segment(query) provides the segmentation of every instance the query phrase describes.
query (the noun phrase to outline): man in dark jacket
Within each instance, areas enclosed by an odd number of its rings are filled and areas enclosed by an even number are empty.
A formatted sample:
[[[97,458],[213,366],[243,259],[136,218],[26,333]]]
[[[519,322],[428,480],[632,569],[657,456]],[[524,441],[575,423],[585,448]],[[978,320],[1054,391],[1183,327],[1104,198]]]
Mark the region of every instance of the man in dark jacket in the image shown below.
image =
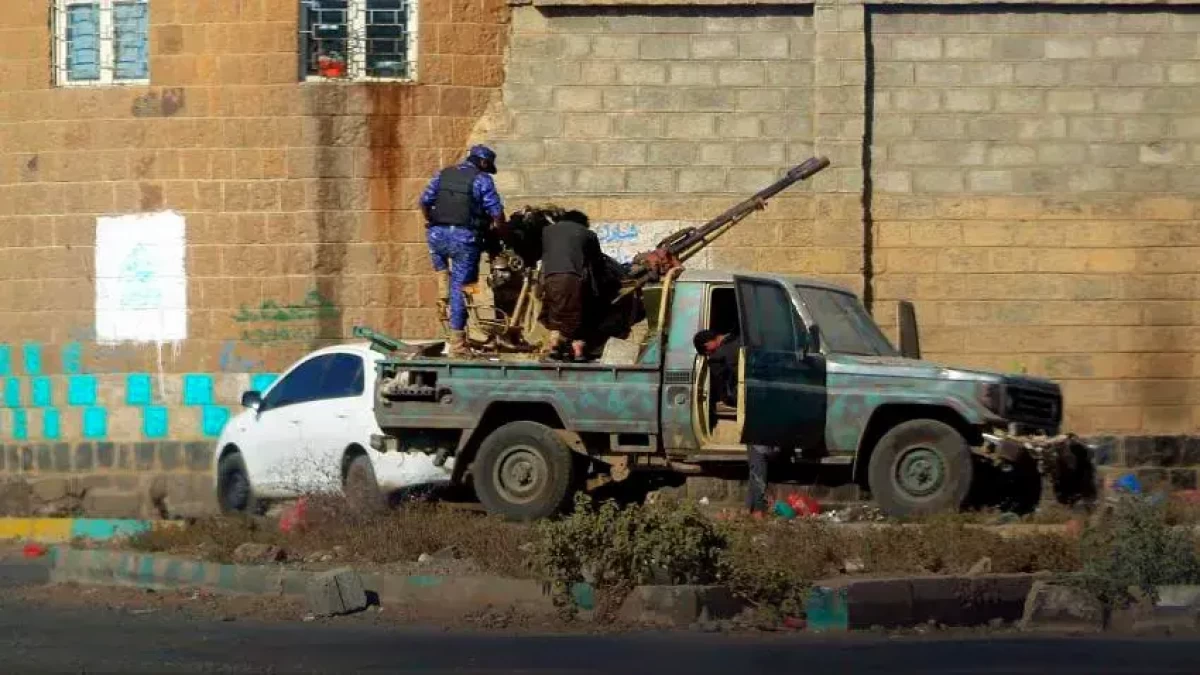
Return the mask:
[[[505,226],[504,206],[491,176],[497,172],[495,152],[485,146],[472,147],[465,161],[459,165],[444,169],[434,176],[421,196],[420,204],[427,221],[427,241],[438,284],[439,299],[449,307],[449,354],[453,356],[467,352],[466,332],[467,312],[463,287],[477,282],[482,248],[482,235],[489,226],[501,231]]]
[[[578,211],[568,211],[555,222],[542,230],[542,279],[541,284],[543,299],[541,320],[551,332],[544,351],[549,354],[569,343],[573,359],[583,360],[586,343],[584,329],[584,311],[591,293],[591,280],[604,263],[598,236],[588,228],[590,224],[586,215]]]
[[[711,391],[718,401],[732,407],[738,407],[738,375],[740,340],[736,335],[720,334],[711,330],[703,330],[694,335],[693,344],[698,354],[707,358],[711,375]],[[751,514],[763,514],[766,510],[766,497],[769,463],[778,453],[778,449],[770,446],[747,444],[749,477],[747,495],[747,506]]]

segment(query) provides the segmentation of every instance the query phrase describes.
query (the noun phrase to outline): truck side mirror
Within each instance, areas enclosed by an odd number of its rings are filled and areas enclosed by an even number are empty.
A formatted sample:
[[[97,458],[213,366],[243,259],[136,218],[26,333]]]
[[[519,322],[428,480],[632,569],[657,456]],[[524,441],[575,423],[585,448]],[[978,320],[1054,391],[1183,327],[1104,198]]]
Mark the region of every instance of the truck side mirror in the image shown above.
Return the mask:
[[[912,302],[903,299],[899,304],[897,318],[901,354],[907,358],[919,360],[921,355],[917,321],[915,313],[915,307]]]
[[[821,349],[821,336],[819,326],[815,324],[808,327],[807,349],[805,353],[812,352],[819,352]]]

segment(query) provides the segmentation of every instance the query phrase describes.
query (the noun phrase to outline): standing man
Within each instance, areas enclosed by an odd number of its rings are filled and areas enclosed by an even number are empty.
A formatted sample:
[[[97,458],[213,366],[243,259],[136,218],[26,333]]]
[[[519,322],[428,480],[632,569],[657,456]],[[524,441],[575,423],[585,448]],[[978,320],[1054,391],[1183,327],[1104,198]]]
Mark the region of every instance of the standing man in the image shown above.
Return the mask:
[[[567,211],[556,221],[542,230],[542,282],[543,302],[541,320],[551,332],[544,351],[548,354],[570,343],[572,356],[576,361],[583,360],[586,343],[584,339],[584,310],[592,291],[590,281],[604,263],[603,256],[597,235],[589,229],[589,219],[580,211]]]
[[[502,199],[497,191],[492,176],[497,172],[495,152],[486,146],[478,145],[471,148],[465,161],[456,166],[444,169],[434,176],[421,196],[420,204],[427,222],[427,241],[437,278],[439,297],[443,303],[448,303],[450,329],[448,354],[454,357],[469,352],[466,335],[467,313],[463,287],[477,282],[482,248],[482,236],[486,228],[493,227],[502,232],[506,224]]]
[[[718,401],[735,408],[738,404],[738,372],[740,341],[737,336],[717,333],[711,330],[701,330],[694,336],[693,343],[698,354],[708,359],[711,376],[711,391]],[[760,516],[765,513],[769,463],[778,453],[778,448],[763,445],[747,444],[749,475],[747,497],[747,507],[752,515]]]

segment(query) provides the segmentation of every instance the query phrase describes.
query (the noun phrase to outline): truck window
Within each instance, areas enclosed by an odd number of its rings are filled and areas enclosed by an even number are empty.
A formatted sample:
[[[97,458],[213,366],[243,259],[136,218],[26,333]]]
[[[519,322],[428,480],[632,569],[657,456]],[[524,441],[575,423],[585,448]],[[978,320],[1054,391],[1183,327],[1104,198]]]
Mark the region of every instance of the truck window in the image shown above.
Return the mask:
[[[828,289],[808,286],[798,286],[797,291],[802,301],[819,327],[825,351],[832,353],[873,356],[894,356],[899,354],[883,334],[857,298],[853,295]]]
[[[758,348],[768,351],[789,352],[799,352],[799,346],[797,336],[800,329],[799,319],[789,296],[785,289],[777,283],[749,281],[744,284],[745,293],[743,297],[746,306],[742,308],[746,319],[743,328],[744,341],[747,346]]]

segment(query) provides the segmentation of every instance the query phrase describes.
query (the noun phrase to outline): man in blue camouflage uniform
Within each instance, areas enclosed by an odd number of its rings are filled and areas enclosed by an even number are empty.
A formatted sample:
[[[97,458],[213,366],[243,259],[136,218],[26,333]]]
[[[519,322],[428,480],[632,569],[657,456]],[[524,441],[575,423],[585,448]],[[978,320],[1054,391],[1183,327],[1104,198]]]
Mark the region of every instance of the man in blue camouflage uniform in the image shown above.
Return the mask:
[[[427,241],[438,282],[439,298],[449,303],[449,356],[460,355],[469,352],[466,337],[467,312],[463,287],[477,282],[485,228],[494,227],[502,232],[506,224],[503,203],[491,176],[496,173],[496,153],[486,146],[478,145],[471,148],[466,160],[458,165],[444,169],[434,176],[421,196],[420,203],[427,221]]]

